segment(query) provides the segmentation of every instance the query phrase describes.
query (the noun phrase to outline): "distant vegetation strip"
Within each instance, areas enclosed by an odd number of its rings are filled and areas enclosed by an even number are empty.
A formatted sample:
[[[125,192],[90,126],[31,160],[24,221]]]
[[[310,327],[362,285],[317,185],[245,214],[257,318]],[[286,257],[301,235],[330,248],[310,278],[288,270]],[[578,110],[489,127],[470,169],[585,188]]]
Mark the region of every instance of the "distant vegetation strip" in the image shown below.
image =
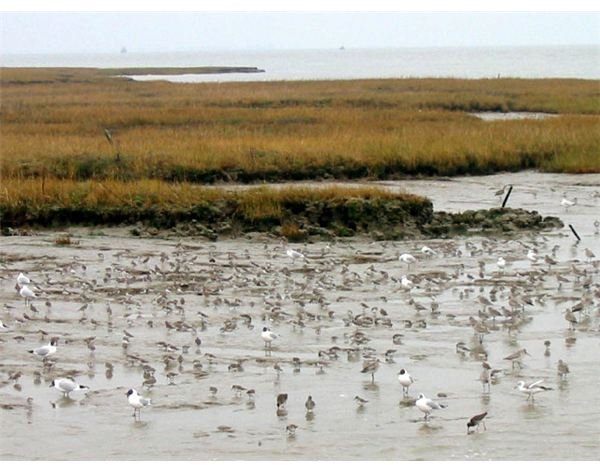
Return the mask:
[[[216,74],[239,73],[260,73],[266,71],[257,67],[243,66],[206,66],[202,67],[146,67],[124,68],[98,68],[98,73],[106,74],[114,76],[119,75],[171,75],[194,74]]]

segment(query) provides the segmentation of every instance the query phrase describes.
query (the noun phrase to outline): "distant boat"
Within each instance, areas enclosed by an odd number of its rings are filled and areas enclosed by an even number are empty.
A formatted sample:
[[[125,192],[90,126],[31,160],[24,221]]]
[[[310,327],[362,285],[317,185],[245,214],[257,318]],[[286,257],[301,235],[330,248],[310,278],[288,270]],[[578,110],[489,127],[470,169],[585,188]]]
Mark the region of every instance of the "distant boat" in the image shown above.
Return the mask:
[[[123,46],[120,51],[121,54],[123,54],[127,53],[127,51],[126,47]]]
[[[339,50],[345,50],[345,48],[343,45],[339,47]]]

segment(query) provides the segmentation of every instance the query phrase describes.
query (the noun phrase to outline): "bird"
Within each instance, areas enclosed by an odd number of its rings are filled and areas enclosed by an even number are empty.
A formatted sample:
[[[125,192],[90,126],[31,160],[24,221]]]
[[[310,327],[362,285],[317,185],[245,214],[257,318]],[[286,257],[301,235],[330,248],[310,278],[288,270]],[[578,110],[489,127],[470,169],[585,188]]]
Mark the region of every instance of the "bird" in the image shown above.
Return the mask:
[[[530,249],[527,254],[527,259],[532,263],[536,263],[538,260],[538,256],[534,250]]]
[[[403,390],[403,394],[405,397],[408,396],[408,391],[409,387],[414,381],[413,377],[403,368],[398,373],[398,380],[401,385]]]
[[[508,360],[512,362],[512,367],[514,368],[516,362],[521,368],[521,360],[525,355],[529,355],[529,354],[526,349],[521,349],[504,358],[504,360]]]
[[[19,290],[19,294],[25,299],[25,303],[26,307],[28,307],[31,300],[35,298],[35,294],[27,285],[23,285]]]
[[[369,401],[360,397],[361,396],[356,395],[354,398],[355,402],[356,402],[358,407],[360,408],[365,407],[363,406],[369,402]]]
[[[293,424],[289,424],[288,426],[287,424],[286,430],[289,436],[291,437],[295,436],[296,428],[297,430],[297,425]]]
[[[585,248],[585,253],[587,261],[590,262],[595,258],[595,254],[588,248]]]
[[[408,269],[410,269],[410,264],[416,262],[416,258],[413,255],[406,253],[399,255],[399,260],[402,262],[407,264]]]
[[[28,351],[28,352],[37,356],[43,359],[56,353],[57,347],[58,338],[55,337],[51,339],[50,343]]]
[[[488,413],[487,411],[480,414],[475,415],[471,417],[467,424],[467,434],[470,434],[470,428],[471,428],[475,427],[478,431],[480,424],[483,425],[485,431],[487,429],[484,420]]]
[[[288,399],[288,394],[286,393],[279,393],[276,399],[276,402],[277,410],[283,410],[285,409],[285,405]]]
[[[372,383],[374,383],[374,374],[379,368],[380,363],[379,359],[376,358],[376,359],[364,361],[363,366],[361,373],[370,373],[372,377]]]
[[[491,386],[490,387],[491,378],[490,369],[486,367],[487,363],[485,361],[484,363],[484,367],[480,375],[480,380],[482,384],[482,388],[484,392],[486,391],[486,387],[487,387],[487,391],[490,392]]]
[[[425,245],[420,249],[421,253],[422,253],[428,256],[438,255],[437,254],[437,252],[431,248]]]
[[[314,409],[316,404],[315,403],[311,395],[309,395],[305,403],[305,407],[307,411],[308,412],[312,412]]]
[[[572,201],[568,199],[567,200],[566,193],[564,193],[562,198],[561,201],[561,206],[565,207],[565,210],[569,211],[568,210],[569,208],[577,204],[577,198],[574,198]]]
[[[0,320],[0,329],[8,330],[11,329],[7,326]]]
[[[151,400],[147,398],[141,397],[136,390],[132,388],[128,390],[126,394],[128,399],[129,404],[134,408],[134,413],[133,415],[135,418],[137,413],[137,419],[140,419],[141,415],[141,409],[147,406],[151,406]]]
[[[567,364],[561,359],[558,362],[557,368],[558,374],[561,378],[561,379],[565,379],[569,373],[569,368]]]
[[[499,257],[497,261],[497,265],[500,270],[503,271],[506,265],[506,261],[503,257]]]
[[[17,278],[17,284],[21,287],[25,285],[30,284],[31,282],[30,278],[25,275],[21,272],[20,272]]]
[[[286,255],[294,260],[298,258],[304,259],[307,257],[301,253],[293,249],[289,248],[286,251]]]
[[[271,347],[273,340],[277,339],[278,335],[274,333],[269,329],[267,327],[263,327],[262,331],[261,336],[265,343],[265,348],[271,348]]]
[[[401,278],[401,285],[404,289],[408,289],[410,290],[414,285],[413,281],[412,281],[405,276],[407,275],[403,275]]]
[[[533,383],[527,384],[521,380],[514,389],[518,389],[521,392],[528,393],[528,400],[534,403],[534,395],[537,393],[552,390],[552,388],[547,387],[540,384],[544,380],[539,380]]]
[[[424,421],[428,421],[430,413],[434,410],[440,409],[447,408],[447,405],[441,404],[426,397],[424,394],[420,393],[417,400],[415,404],[419,410],[425,414]]]
[[[88,390],[90,388],[87,386],[81,385],[75,382],[75,380],[71,378],[58,378],[53,380],[49,386],[50,387],[55,387],[58,391],[62,392],[64,397],[69,397],[70,393],[74,391],[84,390]]]

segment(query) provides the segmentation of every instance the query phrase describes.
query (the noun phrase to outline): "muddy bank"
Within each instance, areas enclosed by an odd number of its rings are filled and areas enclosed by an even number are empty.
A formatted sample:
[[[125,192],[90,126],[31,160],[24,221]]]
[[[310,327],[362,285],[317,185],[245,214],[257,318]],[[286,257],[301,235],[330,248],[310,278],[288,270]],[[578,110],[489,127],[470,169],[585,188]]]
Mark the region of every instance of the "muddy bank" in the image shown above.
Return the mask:
[[[504,233],[522,230],[538,230],[562,227],[563,223],[557,217],[544,217],[535,211],[521,209],[497,208],[465,211],[460,213],[434,212],[432,201],[421,197],[401,198],[370,199],[356,198],[330,200],[283,202],[275,214],[258,217],[246,214],[234,200],[198,204],[191,209],[169,210],[157,208],[137,209],[131,207],[99,209],[68,207],[50,207],[33,210],[26,207],[16,208],[1,207],[0,214],[3,235],[17,235],[32,227],[45,227],[56,228],[81,225],[86,226],[132,226],[130,233],[136,236],[201,236],[214,240],[221,238],[235,238],[247,233],[268,233],[295,241],[327,239],[360,235],[367,235],[376,240],[384,240],[449,237],[471,233]]]

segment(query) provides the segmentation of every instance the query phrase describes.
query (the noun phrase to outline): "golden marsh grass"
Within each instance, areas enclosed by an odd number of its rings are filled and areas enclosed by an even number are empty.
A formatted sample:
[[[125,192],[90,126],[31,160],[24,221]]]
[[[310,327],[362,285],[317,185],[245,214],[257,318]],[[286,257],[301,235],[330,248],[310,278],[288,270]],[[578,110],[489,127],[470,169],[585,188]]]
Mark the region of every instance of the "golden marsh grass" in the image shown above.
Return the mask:
[[[1,175],[3,180],[34,177],[80,180],[127,180],[160,179],[171,182],[189,181],[199,183],[221,181],[243,182],[335,178],[390,178],[408,175],[484,174],[504,170],[536,169],[580,173],[600,171],[600,88],[598,81],[563,79],[486,79],[480,80],[434,79],[178,84],[163,82],[136,82],[112,76],[110,70],[78,69],[1,69],[2,105],[0,132],[2,143]],[[537,111],[559,113],[561,117],[536,120],[482,122],[467,111]],[[112,144],[104,136],[105,127],[112,131]]]

